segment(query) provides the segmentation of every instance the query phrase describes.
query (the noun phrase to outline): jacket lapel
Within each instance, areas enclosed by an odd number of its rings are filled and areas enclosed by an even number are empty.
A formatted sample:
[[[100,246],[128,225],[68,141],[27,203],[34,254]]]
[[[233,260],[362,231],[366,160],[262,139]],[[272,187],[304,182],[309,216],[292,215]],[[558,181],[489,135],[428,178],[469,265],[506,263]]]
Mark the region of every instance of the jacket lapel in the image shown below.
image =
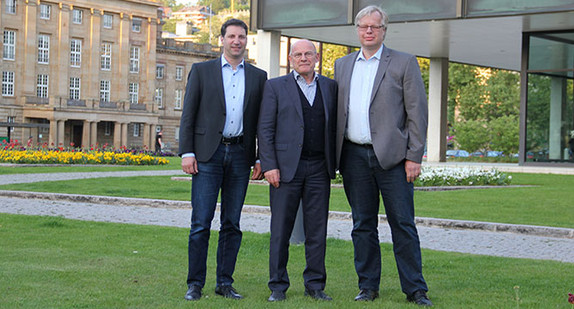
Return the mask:
[[[340,80],[346,81],[344,82],[347,83],[343,89],[345,90],[344,97],[345,110],[348,108],[350,96],[351,81],[354,65],[360,51],[358,51],[351,54],[352,56],[348,57],[346,61],[342,63],[343,67],[340,71],[344,72],[344,76],[342,76]]]
[[[374,100],[387,69],[391,59],[390,56],[391,50],[385,46],[381,55],[381,58],[379,62],[379,66],[376,74],[371,96],[370,100],[371,104]]]
[[[244,62],[244,74],[245,78],[244,79],[245,83],[244,88],[245,89],[244,94],[243,109],[245,112],[250,101],[249,98],[250,94],[252,90],[252,86],[251,81],[253,81],[252,76],[253,72],[253,68],[250,64],[245,61]]]
[[[327,91],[327,87],[325,84],[325,80],[322,75],[318,75],[317,83],[319,87],[321,90],[321,94],[323,102],[324,111],[325,117],[325,123],[327,127],[328,125],[330,112],[329,114],[329,107],[327,103],[328,102],[330,102],[329,91]]]
[[[218,60],[213,62],[213,67],[211,71],[213,72],[214,77],[214,81],[218,86],[219,84],[219,91],[217,91],[217,98],[218,100],[221,104],[224,111],[226,108],[225,96],[224,87],[222,74],[222,65],[221,56]]]
[[[286,90],[288,91],[286,92],[288,96],[292,96],[294,100],[289,100],[293,103],[298,115],[300,116],[301,120],[303,120],[303,115],[300,97],[298,87],[299,87],[294,77],[293,73],[290,73],[285,76]]]

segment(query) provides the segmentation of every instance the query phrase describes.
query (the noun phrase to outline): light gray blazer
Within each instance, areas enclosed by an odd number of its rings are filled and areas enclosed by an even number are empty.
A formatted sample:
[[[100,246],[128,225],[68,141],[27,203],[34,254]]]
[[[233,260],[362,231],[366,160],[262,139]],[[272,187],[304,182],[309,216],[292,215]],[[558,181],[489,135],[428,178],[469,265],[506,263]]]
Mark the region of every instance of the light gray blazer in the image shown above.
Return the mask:
[[[426,92],[416,57],[412,55],[390,49],[385,46],[382,53],[373,88],[370,106],[370,116],[369,120],[373,147],[378,160],[383,169],[389,169],[406,159],[415,162],[421,162],[425,147],[428,121],[428,112]],[[335,79],[338,84],[338,109],[336,147],[336,155],[337,167],[339,167],[343,142],[346,129],[349,100],[351,75],[353,71],[354,64],[360,51],[357,51],[335,61]]]

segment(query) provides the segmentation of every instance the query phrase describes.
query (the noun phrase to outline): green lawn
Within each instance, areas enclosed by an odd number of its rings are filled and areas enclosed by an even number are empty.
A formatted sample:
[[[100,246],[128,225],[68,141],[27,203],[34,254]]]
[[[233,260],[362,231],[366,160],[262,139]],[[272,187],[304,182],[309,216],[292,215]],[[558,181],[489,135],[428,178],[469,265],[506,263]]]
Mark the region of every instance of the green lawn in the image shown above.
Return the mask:
[[[416,216],[440,218],[548,226],[574,228],[574,213],[571,208],[574,197],[574,175],[526,174],[514,173],[513,184],[534,185],[533,187],[460,190],[460,191],[415,192]],[[0,190],[16,190],[65,193],[178,200],[187,201],[190,197],[190,181],[174,181],[168,176],[152,176],[146,177],[106,178],[19,184],[0,186]],[[267,185],[250,185],[245,204],[268,206],[269,202]],[[330,209],[337,211],[351,211],[342,188],[332,189]]]
[[[205,295],[199,302],[189,303],[183,299],[187,266],[187,229],[177,228],[78,221],[59,218],[0,214],[0,307],[9,308],[267,308],[271,306],[266,300],[269,294],[266,284],[268,276],[268,234],[245,233],[235,276],[235,286],[246,298],[240,301],[227,300],[213,294],[215,271],[215,248],[217,233],[212,234]],[[549,261],[501,258],[423,250],[423,268],[430,290],[429,295],[438,308],[517,308],[514,286],[519,286],[519,308],[572,308],[567,302],[567,293],[572,291],[572,276],[574,264]],[[417,308],[406,303],[400,288],[390,245],[382,243],[383,267],[380,299],[368,304],[354,302],[353,298],[358,291],[353,263],[352,242],[329,239],[326,264],[328,273],[326,292],[335,299],[329,303],[319,303],[303,296],[302,273],[304,266],[304,251],[302,246],[291,247],[289,270],[292,285],[287,294],[287,301],[272,306],[279,308]]]

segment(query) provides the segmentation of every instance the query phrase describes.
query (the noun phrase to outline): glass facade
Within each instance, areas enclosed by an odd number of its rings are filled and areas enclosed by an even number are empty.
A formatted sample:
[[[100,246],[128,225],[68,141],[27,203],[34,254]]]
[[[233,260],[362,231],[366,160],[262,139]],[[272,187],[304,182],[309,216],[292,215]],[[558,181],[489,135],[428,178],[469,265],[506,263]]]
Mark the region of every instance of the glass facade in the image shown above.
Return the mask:
[[[528,46],[526,117],[526,136],[524,156],[525,162],[574,162],[574,31],[570,32],[538,33],[527,36]]]
[[[574,4],[572,0],[547,0],[543,1],[537,0],[522,0],[518,1],[514,0],[467,0],[467,16],[472,17],[482,16],[505,15],[548,12],[570,10],[574,9]]]
[[[259,14],[260,28],[264,29],[285,28],[294,28],[308,26],[325,26],[344,25],[348,24],[349,0],[318,0],[314,1],[302,0],[292,0],[288,1],[280,0],[259,0],[258,4],[260,8]]]
[[[369,5],[378,5],[387,12],[390,18],[390,22],[414,21],[438,19],[457,18],[457,0],[435,0],[431,1],[427,0],[414,0],[388,1],[382,2],[379,0],[358,0],[358,4],[355,8],[354,17],[359,10]]]

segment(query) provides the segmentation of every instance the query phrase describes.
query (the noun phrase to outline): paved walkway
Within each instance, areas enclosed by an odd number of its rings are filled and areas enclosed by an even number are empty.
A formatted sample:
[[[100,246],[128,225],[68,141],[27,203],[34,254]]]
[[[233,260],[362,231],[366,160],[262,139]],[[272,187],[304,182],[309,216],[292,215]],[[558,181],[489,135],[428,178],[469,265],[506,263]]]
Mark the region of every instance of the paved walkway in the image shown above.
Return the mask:
[[[507,257],[553,260],[574,263],[574,229],[563,229],[479,222],[449,220],[429,218],[416,218],[421,241],[421,247],[436,250]],[[189,202],[144,199],[104,197],[30,192],[0,191],[0,213],[35,215],[60,216],[70,219],[169,226],[188,228],[190,215]],[[3,175],[0,179],[0,184],[103,177],[151,176],[164,175],[182,175],[181,170],[169,171],[117,172],[31,174]],[[241,225],[244,231],[263,233],[269,232],[269,207],[245,205]],[[350,240],[352,224],[349,213],[331,212],[328,227],[328,237],[346,240]],[[381,242],[391,243],[390,231],[382,215],[379,229]],[[216,230],[219,226],[217,214],[212,225]]]

